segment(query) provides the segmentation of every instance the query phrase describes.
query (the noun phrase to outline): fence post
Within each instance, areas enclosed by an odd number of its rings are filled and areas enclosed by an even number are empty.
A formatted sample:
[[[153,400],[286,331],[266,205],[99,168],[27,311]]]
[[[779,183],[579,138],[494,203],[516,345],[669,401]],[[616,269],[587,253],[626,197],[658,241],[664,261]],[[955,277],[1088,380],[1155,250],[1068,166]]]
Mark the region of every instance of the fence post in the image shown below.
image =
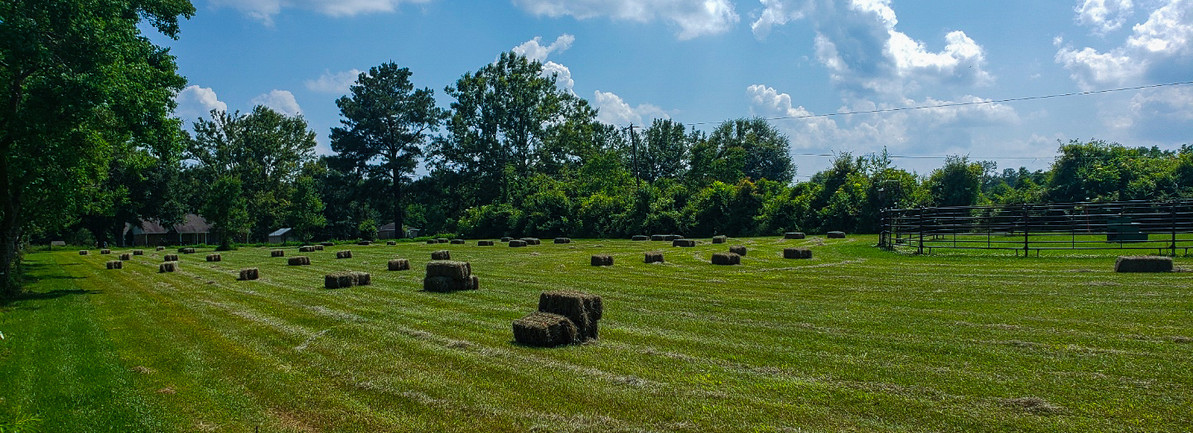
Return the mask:
[[[1177,203],[1175,200],[1170,203],[1171,209],[1171,218],[1170,222],[1171,230],[1171,245],[1172,257],[1176,257],[1177,241]]]
[[[1024,242],[1024,257],[1026,258],[1029,253],[1029,228],[1028,205],[1024,203],[1023,208],[1023,220]]]
[[[924,242],[924,208],[920,207],[918,210],[918,223],[919,237],[918,250],[917,254],[923,254]]]

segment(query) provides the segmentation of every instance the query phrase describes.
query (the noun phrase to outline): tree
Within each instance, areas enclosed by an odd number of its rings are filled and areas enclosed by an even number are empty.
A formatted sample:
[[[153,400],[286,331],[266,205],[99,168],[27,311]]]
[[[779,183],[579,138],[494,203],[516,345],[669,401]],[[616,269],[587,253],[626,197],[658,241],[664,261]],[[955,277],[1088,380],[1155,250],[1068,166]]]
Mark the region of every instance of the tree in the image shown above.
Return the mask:
[[[926,185],[933,203],[938,206],[970,206],[976,204],[981,195],[982,177],[985,170],[983,166],[976,162],[970,162],[966,156],[947,156],[944,165],[932,172],[927,181]]]
[[[686,132],[683,124],[669,119],[655,119],[649,127],[644,130],[642,147],[639,151],[639,168],[642,178],[650,182],[663,178],[680,179],[687,170],[690,149],[692,144],[700,136],[694,132],[690,135]]]
[[[371,168],[370,174],[379,174],[388,179],[391,213],[396,231],[401,232],[403,225],[402,185],[413,172],[423,154],[423,148],[430,132],[436,131],[445,115],[444,111],[436,106],[432,90],[428,88],[416,90],[410,80],[412,74],[408,68],[399,68],[395,63],[384,63],[359,75],[356,83],[350,87],[351,95],[339,98],[336,103],[340,110],[342,127],[333,128],[331,133],[332,149],[345,158]]]
[[[313,178],[309,176],[301,176],[294,182],[293,194],[290,199],[290,212],[287,217],[287,223],[295,232],[298,238],[303,241],[309,241],[317,230],[323,228],[326,224],[326,219],[323,214],[324,204],[320,198]]]
[[[229,175],[224,175],[215,180],[208,192],[208,199],[201,211],[202,216],[212,224],[212,230],[221,243],[217,250],[230,250],[236,238],[244,235],[250,227],[249,215],[247,209],[247,202],[243,195],[242,184],[239,178]]]
[[[140,34],[142,20],[167,37],[176,38],[179,32],[178,17],[190,18],[195,9],[187,0],[158,0],[87,2],[74,0],[0,1],[0,244],[0,271],[3,281],[0,293],[11,295],[20,287],[13,268],[20,263],[20,247],[30,230],[46,230],[62,227],[79,215],[108,171],[114,146],[130,143],[149,148],[168,141],[178,124],[170,119],[174,96],[186,82],[177,74],[173,55]]]
[[[795,173],[789,153],[789,140],[763,118],[751,119],[739,119],[723,122],[710,134],[707,140],[696,143],[692,149],[690,177],[696,182],[705,183],[717,180],[727,183],[735,183],[742,179],[760,180],[765,179],[787,183],[791,181]]]

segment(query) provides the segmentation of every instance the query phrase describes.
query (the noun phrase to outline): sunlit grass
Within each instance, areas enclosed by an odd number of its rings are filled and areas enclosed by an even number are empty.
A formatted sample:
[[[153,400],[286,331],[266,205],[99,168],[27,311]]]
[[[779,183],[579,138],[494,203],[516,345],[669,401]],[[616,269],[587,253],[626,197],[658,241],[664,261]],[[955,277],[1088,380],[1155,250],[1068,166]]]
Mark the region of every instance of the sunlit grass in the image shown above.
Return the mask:
[[[135,257],[121,270],[103,270],[107,255],[78,256],[74,251],[32,254],[35,295],[4,308],[0,322],[0,418],[36,417],[41,431],[111,431],[498,431],[1184,431],[1193,421],[1193,273],[1130,275],[1112,273],[1114,252],[1049,253],[1040,258],[984,257],[970,254],[917,256],[878,251],[875,236],[839,240],[732,239],[726,244],[673,249],[669,243],[591,240],[517,248],[458,245],[340,246],[309,254],[312,266],[290,266],[261,247],[222,253],[223,262],[205,263],[206,250],[182,256],[178,273],[156,273],[163,251]],[[535,310],[539,292],[565,288],[602,295],[605,309],[598,343],[554,349],[525,348],[512,343],[511,321]],[[449,249],[453,259],[471,262],[482,289],[446,294],[421,292],[422,270],[432,250]],[[372,272],[371,286],[325,290],[322,276],[342,269]],[[740,266],[712,266],[710,255],[741,244],[749,249]],[[782,247],[812,247],[813,260],[783,260]],[[385,271],[390,258],[410,258],[412,271]],[[612,254],[614,267],[590,267],[592,254]],[[259,267],[259,281],[236,281],[239,269]],[[643,251],[663,251],[665,264],[643,264]],[[353,259],[335,259],[335,251],[352,249]]]

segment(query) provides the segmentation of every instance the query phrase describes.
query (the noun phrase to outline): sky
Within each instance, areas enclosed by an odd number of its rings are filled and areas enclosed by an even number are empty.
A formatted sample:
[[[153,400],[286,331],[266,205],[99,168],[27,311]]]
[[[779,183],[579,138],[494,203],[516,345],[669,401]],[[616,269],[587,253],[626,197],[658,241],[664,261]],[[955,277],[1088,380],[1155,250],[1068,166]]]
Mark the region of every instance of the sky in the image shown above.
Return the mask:
[[[1129,145],[1176,149],[1193,141],[1193,85],[1169,84],[1193,82],[1193,0],[1003,0],[997,1],[909,0],[194,0],[197,14],[183,24],[179,40],[153,36],[154,41],[171,49],[190,84],[178,94],[176,114],[188,124],[212,109],[246,112],[261,103],[283,113],[303,115],[318,136],[317,154],[331,153],[328,135],[341,119],[335,103],[360,72],[388,61],[410,69],[415,86],[431,88],[443,108],[452,102],[442,89],[496,59],[501,52],[514,51],[543,63],[546,71],[557,74],[557,85],[599,108],[598,120],[621,127],[666,117],[708,132],[725,119],[765,116],[789,138],[799,181],[827,168],[834,155],[848,152],[856,156],[888,150],[896,165],[925,175],[952,154],[996,162],[999,168],[1047,169],[1062,141],[1099,139]],[[1130,90],[1017,101],[1007,100],[1126,88]]]

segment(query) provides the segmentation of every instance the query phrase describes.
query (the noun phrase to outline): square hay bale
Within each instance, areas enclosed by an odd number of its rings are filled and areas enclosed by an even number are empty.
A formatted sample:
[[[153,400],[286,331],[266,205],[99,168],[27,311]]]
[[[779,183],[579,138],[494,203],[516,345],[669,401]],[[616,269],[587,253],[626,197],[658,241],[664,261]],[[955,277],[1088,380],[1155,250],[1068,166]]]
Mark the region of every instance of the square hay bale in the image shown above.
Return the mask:
[[[336,245],[332,242],[323,242],[319,244],[319,246],[328,247],[330,247]]]
[[[525,241],[521,240],[512,240],[508,242],[509,247],[524,247],[528,244]]]
[[[311,264],[309,257],[305,256],[295,256],[287,258],[287,262],[289,266],[302,266]]]
[[[651,238],[650,237],[645,235],[634,235],[631,237],[631,241],[647,241]]]
[[[130,253],[123,253],[119,255],[119,259],[122,261],[126,261],[131,260],[132,256]]]
[[[135,250],[132,250],[132,255],[137,256],[139,256],[144,255],[144,251],[139,249]]]
[[[553,347],[572,344],[577,342],[578,331],[574,323],[566,317],[556,314],[535,312],[513,322],[513,331],[515,340],[518,344],[535,347]]]
[[[371,274],[364,272],[356,271],[358,272],[353,272],[355,279],[355,285],[362,286],[371,285]]]
[[[467,242],[463,239],[452,239],[450,242],[450,244],[455,245],[463,245]]]
[[[178,262],[174,261],[170,261],[159,264],[159,273],[171,273],[176,271],[178,267]]]
[[[553,291],[541,293],[538,310],[541,312],[557,314],[566,317],[576,325],[578,341],[598,338],[598,322],[602,318],[603,310],[602,299],[598,296],[576,291]]]
[[[668,235],[660,234],[655,234],[650,236],[650,240],[653,241],[665,241],[668,239],[666,239]]]
[[[663,263],[664,261],[663,253],[659,252],[645,252],[644,255],[644,262],[648,264],[653,263]]]
[[[506,243],[510,242],[512,239],[511,237],[505,236],[507,237],[502,237],[500,240],[501,242]]]
[[[184,254],[193,254],[196,252],[195,248],[191,247],[186,247],[182,248],[179,248],[178,252]]]
[[[591,266],[612,266],[614,262],[612,255],[602,254],[598,255],[591,255]]]
[[[747,256],[747,250],[745,246],[740,245],[730,246],[729,252],[736,254],[740,256]]]
[[[439,243],[434,239],[428,239],[426,242],[427,245],[433,245]]]
[[[666,235],[665,241],[673,241],[679,239],[685,239],[684,235],[678,234],[668,234],[670,235]]]
[[[123,262],[118,260],[113,260],[115,261],[110,261],[106,262],[106,269],[110,270],[117,269],[122,269],[123,267]]]
[[[338,272],[325,275],[324,288],[329,289],[346,288],[356,285],[357,278],[356,273],[344,271],[346,272]]]
[[[711,260],[712,264],[717,265],[739,265],[741,256],[737,254],[730,252],[721,252],[713,254]]]
[[[527,237],[525,238],[521,238],[526,244],[527,245],[539,245],[541,244],[541,240],[539,238]]]
[[[386,244],[388,246],[396,246],[397,244],[397,242],[395,241],[387,241]]]
[[[87,250],[81,250],[78,252],[80,256],[84,256],[89,255],[89,251]]]
[[[784,235],[784,239],[794,240],[805,239],[806,237],[805,233],[801,232],[786,232]]]
[[[446,261],[434,261],[427,264],[424,282],[424,290],[430,292],[451,292],[463,290],[475,290],[479,288],[479,279],[471,273],[470,264],[466,262]]]
[[[352,258],[352,252],[349,250],[343,250],[345,251],[340,251],[336,252],[336,258],[339,259],[348,259]]]
[[[846,234],[844,232],[840,231],[830,231],[826,233],[827,238],[832,239],[842,239],[846,238]]]
[[[283,257],[286,255],[285,254],[284,250],[272,250],[271,253],[271,257]]]
[[[479,290],[479,280],[478,276],[474,275],[471,275],[469,290]]]
[[[428,262],[426,266],[426,277],[432,277],[443,276],[459,281],[464,281],[471,276],[471,268],[469,262],[442,260],[438,261]]]
[[[438,251],[433,251],[431,254],[431,260],[451,260],[450,251],[446,250],[440,250]]]
[[[783,252],[783,257],[786,259],[812,259],[812,251],[807,248],[785,248]]]
[[[164,251],[165,247],[161,246],[157,246],[159,247],[156,247],[155,251]]]
[[[163,257],[163,261],[168,262],[176,262],[179,260],[179,256],[176,254],[165,254]]]
[[[449,240],[445,238],[439,238],[441,239],[436,239],[436,242],[441,244],[450,242],[449,241]]]
[[[555,244],[567,244],[571,242],[571,238],[562,237],[558,237],[553,240],[554,245]]]
[[[696,241],[691,239],[676,239],[672,241],[672,247],[696,247]]]
[[[324,245],[315,245],[313,247],[315,251],[323,251],[325,247]]]
[[[316,250],[315,246],[311,246],[307,245],[309,246],[302,246],[299,248],[299,252],[304,253],[306,253],[315,252]]]
[[[247,268],[239,271],[239,280],[244,281],[255,280],[259,279],[259,268]]]
[[[1158,256],[1121,256],[1116,259],[1115,266],[1115,272],[1128,273],[1151,273],[1172,272],[1174,268],[1172,257]]]
[[[494,241],[490,240],[480,240],[482,241],[478,241],[477,245],[480,246],[493,246],[495,245]]]
[[[722,244],[726,242],[727,238],[727,236],[721,235],[717,236],[712,237],[712,243],[715,244]]]
[[[206,261],[209,262],[218,262],[222,261],[222,256],[219,254],[208,254],[206,257]]]
[[[389,271],[400,271],[409,270],[410,268],[409,260],[405,259],[390,259],[387,266]]]
[[[101,249],[100,252],[101,255],[106,255],[111,254],[111,250],[109,249]]]
[[[368,246],[372,244],[372,242],[367,240],[362,240],[357,242],[357,245],[362,246]]]

